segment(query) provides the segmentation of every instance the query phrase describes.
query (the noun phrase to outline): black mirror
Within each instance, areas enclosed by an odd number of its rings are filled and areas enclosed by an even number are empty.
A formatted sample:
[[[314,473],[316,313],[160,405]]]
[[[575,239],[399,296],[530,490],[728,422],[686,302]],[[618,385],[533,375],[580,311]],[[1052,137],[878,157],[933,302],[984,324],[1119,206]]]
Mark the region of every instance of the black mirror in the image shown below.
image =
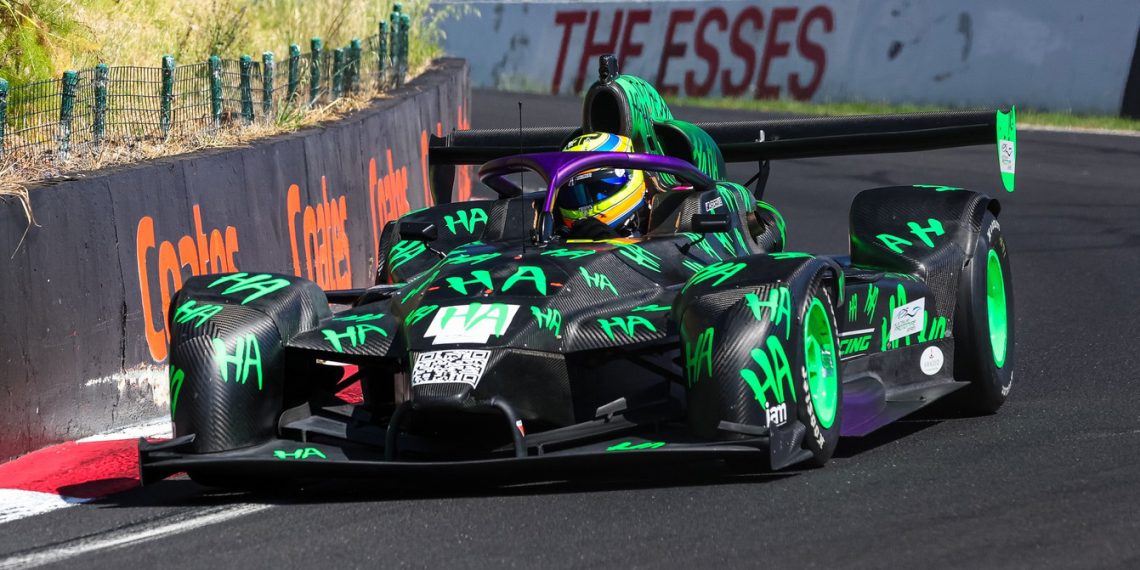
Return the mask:
[[[426,222],[418,222],[404,221],[399,223],[399,232],[401,239],[413,241],[431,242],[438,238],[438,229],[434,223]]]
[[[700,233],[720,233],[730,231],[730,222],[728,214],[694,214],[691,219],[691,227],[693,232]]]

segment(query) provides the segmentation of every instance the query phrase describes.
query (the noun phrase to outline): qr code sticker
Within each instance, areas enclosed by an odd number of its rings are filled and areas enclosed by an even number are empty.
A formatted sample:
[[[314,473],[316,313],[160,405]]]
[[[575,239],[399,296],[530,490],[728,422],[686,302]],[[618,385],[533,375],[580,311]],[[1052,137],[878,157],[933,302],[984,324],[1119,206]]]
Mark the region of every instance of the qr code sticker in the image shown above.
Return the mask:
[[[421,353],[416,358],[412,374],[412,385],[436,383],[466,383],[475,388],[485,369],[492,351],[484,350],[446,350]]]

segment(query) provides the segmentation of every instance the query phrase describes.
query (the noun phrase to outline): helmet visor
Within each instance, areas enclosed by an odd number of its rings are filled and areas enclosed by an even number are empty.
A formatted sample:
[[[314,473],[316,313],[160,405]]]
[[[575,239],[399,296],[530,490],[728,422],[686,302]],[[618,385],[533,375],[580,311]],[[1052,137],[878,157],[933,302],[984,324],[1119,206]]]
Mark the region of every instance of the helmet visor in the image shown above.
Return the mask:
[[[558,206],[565,209],[578,210],[590,207],[610,197],[622,189],[630,180],[629,173],[623,169],[598,169],[593,171],[575,176],[559,193],[557,200]]]

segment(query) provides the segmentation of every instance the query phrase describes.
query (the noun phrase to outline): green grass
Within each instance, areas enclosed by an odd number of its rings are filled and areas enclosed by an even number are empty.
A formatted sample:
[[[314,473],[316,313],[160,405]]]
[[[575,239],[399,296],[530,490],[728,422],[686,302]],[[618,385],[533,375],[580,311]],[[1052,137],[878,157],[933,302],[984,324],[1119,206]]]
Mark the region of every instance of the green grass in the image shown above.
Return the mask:
[[[718,98],[671,98],[668,103],[675,105],[806,115],[851,115],[920,112],[952,110],[947,107],[916,105],[859,102],[849,103],[817,103],[783,100],[765,100]],[[1017,112],[1018,126],[1032,125],[1129,131],[1140,131],[1140,120],[1100,115],[1081,115],[1059,112],[1045,112],[1019,108]]]

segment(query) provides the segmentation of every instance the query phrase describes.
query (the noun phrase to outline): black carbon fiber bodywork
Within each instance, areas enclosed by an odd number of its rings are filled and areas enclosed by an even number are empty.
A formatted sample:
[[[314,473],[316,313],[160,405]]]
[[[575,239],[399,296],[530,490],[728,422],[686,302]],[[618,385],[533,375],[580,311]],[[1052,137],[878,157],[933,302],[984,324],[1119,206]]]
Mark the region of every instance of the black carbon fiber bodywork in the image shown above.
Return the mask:
[[[757,459],[774,470],[805,461],[820,465],[832,455],[840,435],[864,435],[972,382],[954,367],[956,356],[982,354],[990,337],[971,330],[968,354],[960,346],[954,314],[967,302],[972,322],[980,322],[984,306],[958,291],[964,274],[975,292],[983,281],[977,267],[964,272],[985,225],[1008,270],[1008,252],[996,224],[997,202],[975,192],[940,186],[900,186],[863,191],[851,204],[850,256],[784,252],[785,222],[774,208],[742,185],[723,180],[725,141],[674,118],[651,86],[635,78],[608,78],[589,88],[584,113],[585,131],[604,130],[631,136],[636,153],[599,153],[566,161],[564,155],[519,157],[549,185],[545,193],[522,193],[504,162],[486,167],[499,199],[438,204],[386,224],[378,241],[376,286],[355,294],[351,308],[333,314],[328,299],[351,300],[350,292],[322,293],[313,283],[290,276],[237,274],[191,279],[171,303],[171,395],[177,440],[164,445],[141,445],[144,482],[185,468],[193,477],[269,469],[291,476],[353,473],[417,475],[427,471],[490,470],[505,465],[563,467],[585,461],[617,464],[635,457]],[[558,182],[592,166],[669,168],[646,176],[652,181],[642,225],[611,240],[576,240],[554,230]],[[500,156],[502,148],[476,148],[474,134],[455,133],[432,143],[462,142],[456,154],[433,148],[446,166],[480,155]],[[980,115],[921,116],[925,130],[958,127],[976,138]],[[761,147],[752,124],[719,126],[738,153]],[[907,122],[877,118],[869,134],[888,138]],[[360,380],[363,401],[346,402],[333,394]],[[570,131],[523,131],[523,141],[560,139]],[[826,120],[797,127],[827,130],[849,122]],[[502,147],[510,132],[483,133]],[[1006,368],[994,378],[1012,379]]]
[[[285,341],[331,317],[331,311],[323,293],[315,283],[289,276],[239,273],[190,278],[170,303],[171,352],[170,360],[172,416],[175,436],[195,434],[194,450],[199,453],[241,448],[265,441],[275,435],[276,421],[281,409],[285,375]]]

